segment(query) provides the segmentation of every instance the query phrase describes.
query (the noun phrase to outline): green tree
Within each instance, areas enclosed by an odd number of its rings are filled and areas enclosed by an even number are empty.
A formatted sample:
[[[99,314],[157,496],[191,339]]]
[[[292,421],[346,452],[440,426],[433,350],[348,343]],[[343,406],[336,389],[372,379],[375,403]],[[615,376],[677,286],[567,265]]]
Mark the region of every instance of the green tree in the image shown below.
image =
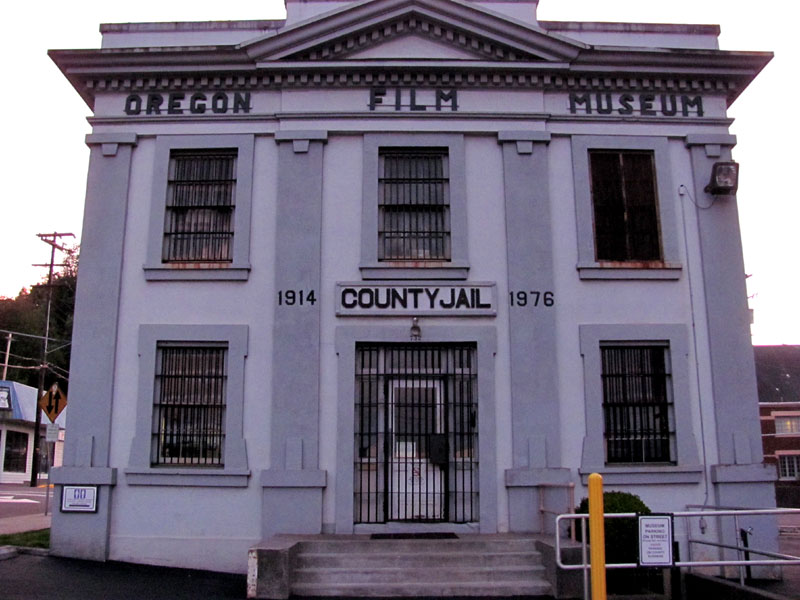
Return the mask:
[[[47,276],[38,283],[22,289],[15,299],[0,297],[0,330],[39,337],[28,337],[24,335],[13,335],[10,351],[7,379],[34,387],[38,387],[38,367],[41,361],[42,339],[44,335],[48,296]],[[62,390],[67,391],[74,306],[79,250],[76,245],[66,253],[63,263],[53,274],[48,352],[47,357],[48,368],[45,377],[45,389],[57,381]],[[0,333],[2,360],[5,360],[6,333]]]

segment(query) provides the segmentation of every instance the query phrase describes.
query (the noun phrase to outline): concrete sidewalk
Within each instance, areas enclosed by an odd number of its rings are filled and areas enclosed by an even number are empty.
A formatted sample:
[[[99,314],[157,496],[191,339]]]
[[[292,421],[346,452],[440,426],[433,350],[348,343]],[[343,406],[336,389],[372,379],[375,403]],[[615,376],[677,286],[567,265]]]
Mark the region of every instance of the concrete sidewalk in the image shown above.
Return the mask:
[[[31,531],[35,531],[50,528],[52,515],[35,514],[33,515],[28,515],[0,518],[0,535],[20,533]]]

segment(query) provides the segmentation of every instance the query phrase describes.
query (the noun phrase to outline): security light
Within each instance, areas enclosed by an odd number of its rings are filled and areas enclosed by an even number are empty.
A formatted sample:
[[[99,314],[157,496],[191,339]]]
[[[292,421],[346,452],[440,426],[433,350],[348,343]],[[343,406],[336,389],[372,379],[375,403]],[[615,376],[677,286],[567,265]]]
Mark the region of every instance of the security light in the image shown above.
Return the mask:
[[[731,195],[735,194],[738,188],[738,182],[739,166],[737,162],[731,161],[721,161],[714,164],[712,170],[711,181],[705,188],[705,192],[715,195]]]

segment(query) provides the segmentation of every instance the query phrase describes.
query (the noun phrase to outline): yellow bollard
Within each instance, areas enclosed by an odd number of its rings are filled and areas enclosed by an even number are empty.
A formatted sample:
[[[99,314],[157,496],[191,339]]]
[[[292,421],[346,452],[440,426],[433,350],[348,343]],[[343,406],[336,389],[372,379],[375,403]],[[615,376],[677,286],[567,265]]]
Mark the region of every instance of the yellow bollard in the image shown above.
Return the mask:
[[[606,600],[607,596],[606,585],[606,566],[605,559],[603,491],[602,476],[597,473],[591,473],[588,478],[589,502],[589,529],[592,600]]]

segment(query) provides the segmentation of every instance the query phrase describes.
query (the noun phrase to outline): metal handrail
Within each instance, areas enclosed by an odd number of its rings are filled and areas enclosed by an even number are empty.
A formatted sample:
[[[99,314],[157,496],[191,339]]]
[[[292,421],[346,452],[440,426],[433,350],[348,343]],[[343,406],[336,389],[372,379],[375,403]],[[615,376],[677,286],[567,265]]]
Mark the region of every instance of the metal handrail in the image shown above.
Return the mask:
[[[589,514],[560,514],[556,518],[555,545],[556,563],[559,568],[565,570],[583,570],[584,597],[587,598],[588,589],[587,585],[588,573],[591,566],[587,561],[587,553],[586,524]],[[766,559],[679,561],[673,563],[674,567],[713,567],[740,566],[740,582],[744,584],[743,567],[762,565],[769,566],[800,565],[800,557],[747,547],[693,539],[691,537],[686,540],[690,545],[694,543],[735,550],[740,554],[744,552],[770,557]],[[561,521],[575,520],[581,519],[582,537],[582,563],[564,564],[562,558],[560,528]],[[727,516],[734,516],[738,532],[738,517],[743,516],[790,514],[800,513],[800,509],[742,509],[727,508],[720,510],[693,510],[670,513],[676,518]],[[623,518],[638,518],[639,513],[604,513],[604,519]],[[611,563],[604,566],[608,569],[638,568],[639,563]],[[575,527],[571,527],[574,534]]]

